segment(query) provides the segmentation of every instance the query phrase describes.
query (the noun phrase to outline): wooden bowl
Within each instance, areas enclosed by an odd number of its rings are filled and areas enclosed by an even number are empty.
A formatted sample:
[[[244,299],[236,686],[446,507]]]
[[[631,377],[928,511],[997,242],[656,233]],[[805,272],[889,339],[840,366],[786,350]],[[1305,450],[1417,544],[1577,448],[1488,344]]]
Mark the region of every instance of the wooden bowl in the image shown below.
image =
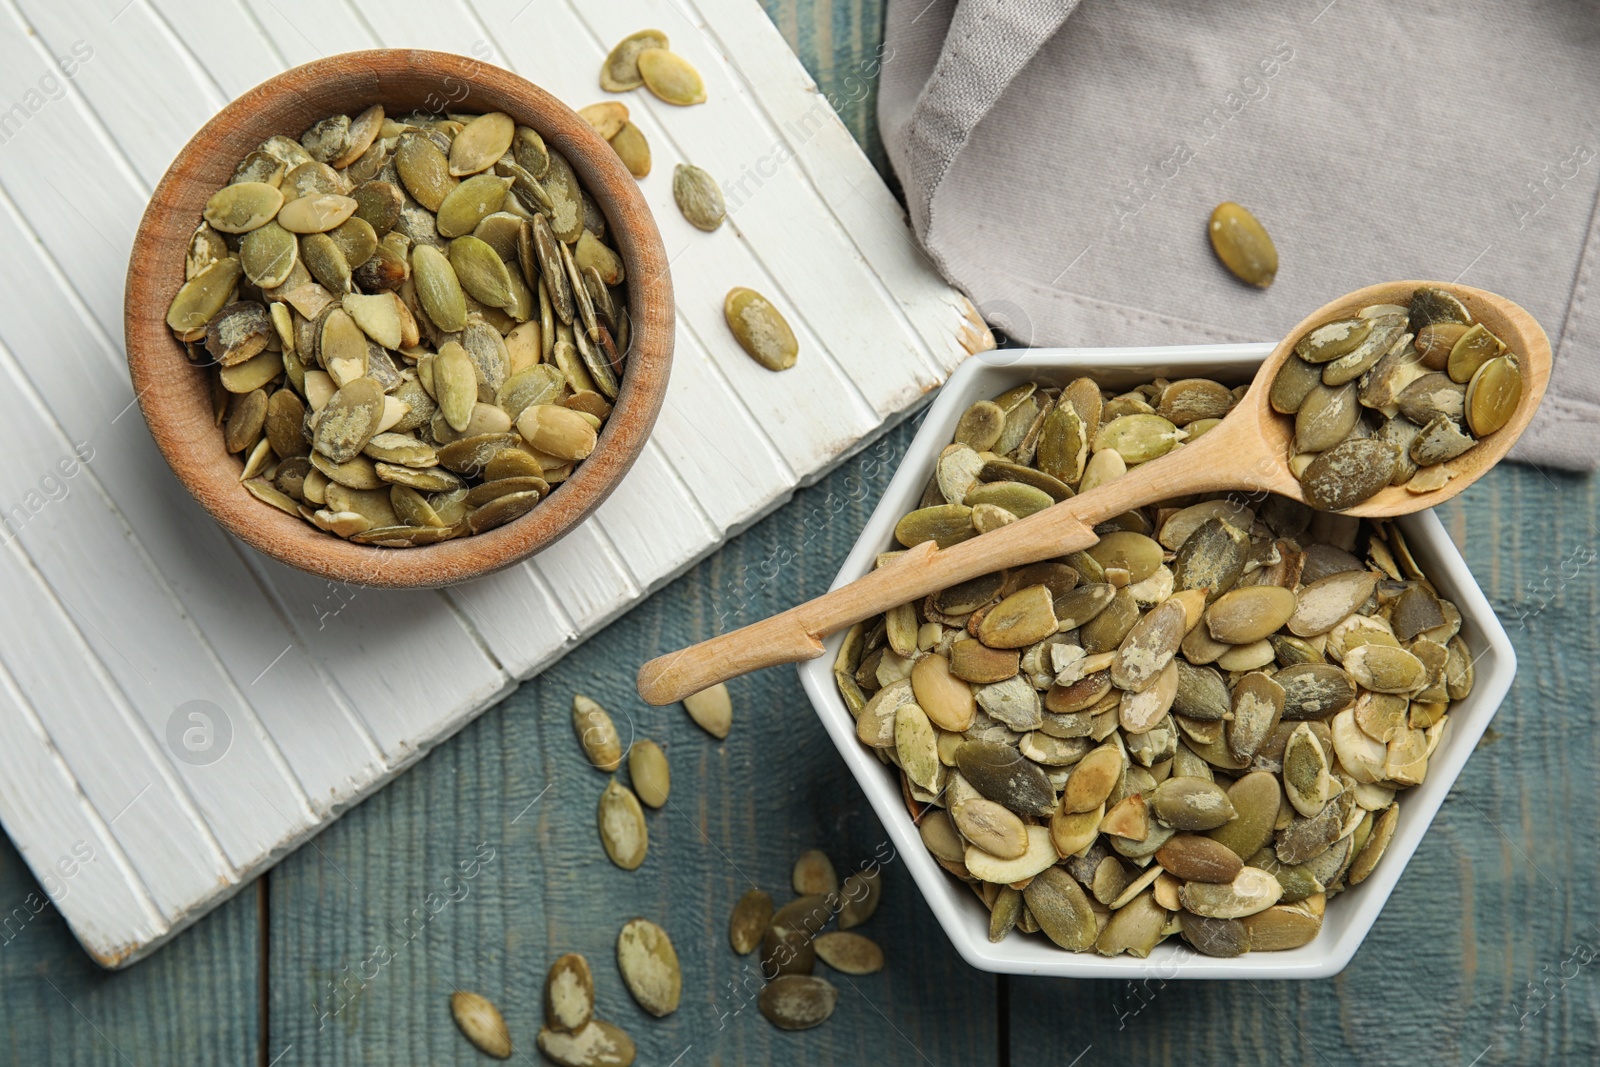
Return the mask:
[[[674,335],[673,299],[664,244],[635,181],[612,149],[576,113],[544,90],[498,67],[461,56],[424,50],[382,49],[336,55],[289,70],[249,91],[220,111],[191,139],[162,178],[144,214],[134,243],[125,288],[125,343],[134,389],[153,436],[177,477],[216,520],[237,537],[276,560],[332,580],[379,587],[420,588],[463,582],[517,563],[559,539],[600,505],[637,459],[659,412],[668,382]],[[275,133],[297,138],[310,124],[333,113],[356,114],[377,102],[391,115],[415,111],[504,112],[536,131],[568,160],[607,219],[608,230],[624,262],[632,336],[618,396],[592,455],[526,515],[497,529],[429,546],[399,549],[353,544],[257,501],[238,482],[243,460],[226,452],[221,430],[214,424],[208,383],[214,369],[192,365],[164,322],[168,306],[183,282],[186,250],[208,196],[229,180],[239,159]]]

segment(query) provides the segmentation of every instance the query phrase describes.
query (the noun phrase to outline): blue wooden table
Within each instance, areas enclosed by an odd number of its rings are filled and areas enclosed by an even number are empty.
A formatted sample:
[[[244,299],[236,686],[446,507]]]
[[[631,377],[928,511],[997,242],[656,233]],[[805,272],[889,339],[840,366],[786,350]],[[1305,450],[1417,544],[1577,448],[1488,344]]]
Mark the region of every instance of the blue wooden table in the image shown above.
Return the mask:
[[[453,987],[478,989],[499,1003],[532,1062],[544,970],[558,953],[580,951],[593,961],[602,1013],[636,1037],[640,1064],[1278,1064],[1568,1064],[1600,1060],[1600,736],[1595,733],[1600,661],[1596,486],[1590,479],[1504,466],[1444,509],[1443,519],[1511,632],[1522,666],[1517,683],[1352,966],[1335,980],[1293,984],[1067,982],[994,978],[969,969],[954,954],[904,871],[887,865],[883,906],[864,930],[886,948],[884,972],[842,982],[839,1009],[825,1027],[795,1035],[774,1030],[744,992],[748,962],[726,948],[730,906],[753,883],[783,896],[796,854],[823,846],[841,870],[874,857],[886,838],[813,715],[791,670],[772,670],[732,683],[737,722],[726,743],[714,743],[676,708],[649,709],[632,696],[632,674],[643,659],[775,612],[825,590],[912,435],[902,426],[531,683],[148,961],[111,975],[88,962],[11,846],[0,838],[0,1062],[23,1064],[484,1064],[451,1025],[446,1002]],[[567,716],[572,693],[587,693],[611,708],[625,734],[649,735],[667,748],[676,777],[670,806],[650,818],[650,859],[631,875],[607,863],[596,842],[593,809],[604,780],[580,760]],[[771,14],[882,169],[872,95],[849,78],[880,42],[880,0],[766,0]],[[682,1008],[664,1020],[649,1019],[629,999],[611,962],[616,929],[641,914],[671,929],[686,973]]]

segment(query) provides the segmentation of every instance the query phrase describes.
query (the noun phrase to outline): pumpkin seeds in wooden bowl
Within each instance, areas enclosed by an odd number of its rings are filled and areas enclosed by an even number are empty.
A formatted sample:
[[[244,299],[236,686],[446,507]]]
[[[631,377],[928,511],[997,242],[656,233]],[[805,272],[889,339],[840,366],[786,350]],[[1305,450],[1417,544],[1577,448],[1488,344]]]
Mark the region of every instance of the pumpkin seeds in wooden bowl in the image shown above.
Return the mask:
[[[534,293],[590,284],[572,271],[573,257],[537,254],[534,228],[554,211],[553,199],[514,158],[518,126],[507,113],[441,116],[415,112],[389,119],[377,106],[358,125],[371,134],[360,155],[375,150],[384,160],[354,199],[354,179],[330,166],[320,177],[329,193],[248,180],[223,187],[210,198],[202,225],[238,239],[244,277],[234,281],[238,298],[203,320],[211,290],[194,279],[175,298],[167,319],[181,339],[204,332],[207,349],[223,370],[264,359],[262,374],[222,381],[228,393],[229,452],[250,452],[265,438],[270,450],[251,475],[257,488],[273,487],[317,528],[385,547],[412,547],[479,533],[521,517],[590,454],[615,398],[625,361],[616,344],[627,314],[624,295],[606,286],[622,282],[621,258],[585,225],[572,239],[585,263],[602,262],[600,314],[592,301],[561,305],[560,324],[597,373],[577,375],[539,361],[541,342],[514,368],[506,336],[518,328],[543,330]],[[346,510],[306,499],[303,488],[277,482],[280,460],[303,454],[326,458],[332,483],[369,493]],[[349,119],[342,115],[313,124],[300,138],[307,153],[347,148]],[[264,421],[252,415],[263,404],[306,410],[302,423],[267,440]],[[603,136],[629,128],[625,106],[581,112]],[[397,271],[357,277],[382,244],[395,256]],[[515,476],[498,478],[492,466],[501,453],[526,455]],[[278,334],[267,306],[284,307],[289,329]],[[283,145],[268,139],[256,152],[270,159]],[[320,372],[329,375],[336,391],[322,397]],[[465,489],[466,508],[446,506]],[[452,449],[466,457],[453,464],[446,455]]]
[[[965,957],[988,970],[1085,976],[1329,975],[1343,965],[1360,940],[1509,681],[1510,646],[1432,515],[1376,522],[1322,513],[1280,497],[1240,494],[1171,500],[1103,522],[1096,546],[1062,559],[1005,569],[864,622],[827,642],[832,656],[801,668],[807,689],[939,918]],[[1043,376],[1028,381],[1021,368],[963,368],[942,397],[844,571],[853,579],[925,539],[981,540],[974,499],[1024,496],[1001,483],[1051,485],[1057,498],[1175,450],[1235,404],[1266,346],[1252,347],[1210,373],[1194,356],[1134,353],[1101,380],[1069,354],[1029,353]],[[1478,666],[1472,685],[1450,690],[1451,662]],[[897,647],[890,635],[907,628],[921,640]],[[934,761],[920,732],[902,728],[928,722]]]
[[[128,348],[135,389],[158,443],[185,484],[233,533],[282,561],[343,581],[392,586],[447,585],[509,565],[558,538],[595,508],[642,448],[664,392],[670,355],[671,297],[660,240],[633,176],[648,170],[649,151],[620,104],[589,114],[614,147],[597,146],[591,125],[528,82],[468,58],[411,50],[382,50],[296,67],[226,108],[201,131],[163,181],[136,240],[137,267],[148,284],[128,287]],[[192,430],[209,417],[213,392],[224,402],[215,444]],[[446,110],[424,110],[442,83],[459,85]],[[212,366],[172,364],[185,348]],[[287,114],[325,116],[285,129]],[[389,99],[361,99],[378,83]],[[587,462],[597,448],[610,450],[604,463]],[[325,482],[347,491],[328,501]]]

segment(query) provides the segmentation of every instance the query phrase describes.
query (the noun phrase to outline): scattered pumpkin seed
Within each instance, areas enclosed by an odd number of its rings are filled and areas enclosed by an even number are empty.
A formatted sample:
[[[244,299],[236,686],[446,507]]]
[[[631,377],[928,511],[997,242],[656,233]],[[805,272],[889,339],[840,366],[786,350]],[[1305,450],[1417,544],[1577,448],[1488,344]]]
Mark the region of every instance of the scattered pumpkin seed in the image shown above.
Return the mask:
[[[653,94],[667,103],[679,106],[688,106],[705,102],[707,98],[704,82],[698,70],[687,60],[663,47],[647,47],[635,53],[635,62],[643,85]]]
[[[678,957],[666,930],[644,918],[636,918],[625,924],[619,933],[616,945],[618,968],[630,993],[642,1009],[656,1017],[664,1017],[677,1009],[681,998],[682,978]]]
[[[708,232],[715,231],[723,222],[726,211],[724,196],[720,187],[708,172],[691,164],[677,164],[673,174],[673,195],[680,212],[694,227]]]
[[[494,1058],[505,1059],[510,1057],[514,1049],[504,1019],[497,1007],[486,998],[474,992],[458,990],[451,996],[451,1010],[453,1018],[464,1036],[479,1050]]]
[[[599,800],[598,819],[600,836],[607,855],[615,865],[625,870],[635,870],[643,863],[648,847],[648,831],[638,799],[632,791],[612,778]]]
[[[736,287],[727,294],[724,304],[725,319],[739,344],[751,358],[769,370],[780,371],[793,367],[798,355],[798,342],[784,317],[764,296],[748,288]]]

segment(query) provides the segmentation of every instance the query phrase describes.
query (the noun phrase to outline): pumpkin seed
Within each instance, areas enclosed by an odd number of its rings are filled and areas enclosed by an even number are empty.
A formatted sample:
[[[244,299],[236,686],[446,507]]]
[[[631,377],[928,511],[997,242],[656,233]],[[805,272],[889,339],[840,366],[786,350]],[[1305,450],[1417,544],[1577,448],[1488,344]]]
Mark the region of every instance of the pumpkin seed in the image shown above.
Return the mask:
[[[491,246],[479,238],[469,235],[458,237],[450,243],[448,259],[462,289],[475,300],[492,307],[503,308],[512,302],[512,280],[505,262]]]
[[[545,1003],[546,1025],[552,1029],[569,1033],[579,1031],[592,1019],[595,999],[592,974],[586,959],[581,955],[569,953],[558,958],[549,969],[545,986]]]
[[[451,176],[462,177],[477,174],[488,169],[510,150],[515,132],[515,122],[507,115],[498,111],[477,116],[467,123],[452,141],[448,158],[448,172]]]
[[[643,85],[664,102],[679,106],[688,106],[705,102],[707,98],[704,82],[700,74],[689,61],[663,47],[645,47],[635,54],[635,61]]]
[[[1048,814],[1056,805],[1055,792],[1044,772],[1009,745],[982,741],[966,741],[956,752],[957,767],[966,780],[985,797],[998,802],[1020,814]]]
[[[681,998],[682,978],[678,957],[669,937],[664,929],[646,919],[636,918],[625,924],[619,933],[616,945],[618,968],[630,993],[642,1009],[656,1017],[664,1017],[677,1009]]]
[[[774,979],[763,986],[758,998],[759,1011],[779,1029],[793,1031],[809,1029],[826,1021],[832,1014],[838,999],[838,990],[825,980],[809,975],[785,974]]]
[[[735,952],[741,955],[746,955],[758,948],[762,937],[771,922],[773,911],[772,899],[768,894],[756,888],[752,888],[745,893],[736,904],[730,919],[730,942]]]
[[[677,164],[673,174],[673,193],[675,202],[686,220],[699,229],[708,232],[715,231],[723,222],[726,212],[725,200],[721,189],[709,173],[693,164]]]
[[[1168,839],[1155,854],[1157,862],[1176,877],[1188,882],[1229,883],[1238,875],[1244,862],[1226,845],[1211,838],[1189,834],[1179,834]]]
[[[608,772],[613,771],[620,765],[623,750],[620,737],[612,719],[602,706],[587,696],[574,695],[572,705],[572,723],[588,762],[597,769]]]
[[[284,195],[276,186],[263,182],[240,182],[222,187],[209,198],[202,212],[203,219],[215,230],[230,234],[248,233],[274,219],[284,204]]]
[[[645,178],[651,172],[651,154],[648,142],[641,130],[631,122],[625,120],[620,129],[613,135],[607,139],[630,173],[636,178]]]
[[[1023,889],[1023,898],[1042,932],[1059,946],[1070,951],[1084,951],[1093,945],[1098,934],[1098,923],[1088,898],[1079,884],[1066,871],[1052,866],[1038,875]]]
[[[479,1050],[494,1058],[508,1059],[513,1051],[513,1045],[502,1015],[496,1006],[486,998],[474,992],[458,990],[451,996],[451,1010],[454,1020],[464,1036]]]
[[[562,1067],[629,1067],[634,1061],[636,1054],[634,1042],[623,1030],[608,1022],[595,1017],[577,1031],[570,1033],[546,1027],[537,1034],[538,1048],[544,1056]]]
[[[625,92],[642,86],[644,82],[639,70],[638,59],[640,53],[649,48],[665,49],[669,47],[667,36],[659,30],[647,29],[635,33],[625,38],[612,48],[601,67],[600,86],[608,92]]]
[[[615,865],[625,870],[635,870],[643,863],[648,847],[648,831],[638,799],[632,791],[612,778],[598,801],[598,822],[601,841],[608,856]]]
[[[459,181],[449,173],[449,161],[444,151],[429,138],[418,133],[408,133],[401,137],[394,156],[397,174],[408,193],[429,213],[437,213],[446,197]]]
[[[1187,883],[1180,891],[1181,900],[1188,910],[1205,917],[1231,919],[1241,918],[1266,910],[1281,898],[1282,888],[1272,875],[1258,868],[1246,867],[1230,882],[1225,884],[1197,882]]]
[[[822,934],[816,939],[815,946],[817,957],[838,972],[858,976],[876,973],[882,970],[884,963],[883,950],[869,938],[854,933],[831,931]]]
[[[168,327],[178,333],[186,333],[205,328],[209,322],[226,304],[242,272],[241,260],[229,257],[217,260],[186,281],[179,290],[169,308],[166,320]]]
[[[786,320],[764,296],[748,288],[737,287],[729,291],[724,303],[725,318],[738,343],[750,357],[769,370],[779,371],[793,367],[798,355],[798,343]]]
[[[642,739],[632,745],[628,752],[629,774],[634,791],[643,803],[658,809],[666,804],[670,790],[670,767],[665,754],[657,743],[648,739]]]
[[[1266,230],[1251,212],[1234,202],[1224,202],[1214,209],[1209,220],[1208,233],[1214,251],[1227,269],[1242,281],[1261,288],[1269,287],[1275,278],[1278,267],[1277,251]]]
[[[1502,356],[1487,361],[1476,370],[1470,380],[1464,399],[1467,424],[1474,436],[1479,438],[1495,432],[1504,426],[1512,417],[1520,400],[1523,386],[1519,365],[1514,358]]]
[[[685,698],[682,703],[692,719],[704,730],[719,740],[725,739],[731,729],[732,708],[730,695],[725,684],[719,684]]]

